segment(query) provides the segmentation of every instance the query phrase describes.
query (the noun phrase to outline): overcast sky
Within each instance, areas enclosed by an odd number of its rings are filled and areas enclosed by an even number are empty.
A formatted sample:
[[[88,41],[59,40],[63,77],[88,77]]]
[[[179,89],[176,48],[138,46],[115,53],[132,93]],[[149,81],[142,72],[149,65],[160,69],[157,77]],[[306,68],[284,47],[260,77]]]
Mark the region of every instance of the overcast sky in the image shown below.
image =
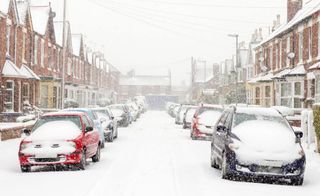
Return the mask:
[[[251,35],[256,28],[262,27],[266,30],[276,18],[276,14],[281,14],[281,21],[286,22],[286,6],[287,0],[67,0],[68,8],[68,19],[71,23],[73,33],[83,33],[96,48],[103,48],[107,59],[124,73],[135,67],[137,74],[167,74],[169,68],[173,71],[174,84],[179,85],[184,79],[187,84],[190,80],[190,56],[207,60],[208,64],[218,63],[227,58],[231,58],[235,49],[235,40],[226,35],[237,32],[240,36],[240,41],[249,41]],[[63,0],[51,0],[53,9],[57,12],[56,20],[62,19],[62,10]],[[44,4],[47,0],[32,0],[32,4]]]

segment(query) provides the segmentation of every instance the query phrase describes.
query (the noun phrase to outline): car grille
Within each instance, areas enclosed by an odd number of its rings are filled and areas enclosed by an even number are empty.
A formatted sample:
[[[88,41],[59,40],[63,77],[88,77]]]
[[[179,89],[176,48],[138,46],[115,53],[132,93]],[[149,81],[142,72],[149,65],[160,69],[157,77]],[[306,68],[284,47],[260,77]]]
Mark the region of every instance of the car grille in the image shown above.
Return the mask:
[[[283,169],[280,167],[264,166],[252,166],[248,169],[251,169],[249,170],[253,172],[266,173],[277,174],[281,174],[283,173]]]

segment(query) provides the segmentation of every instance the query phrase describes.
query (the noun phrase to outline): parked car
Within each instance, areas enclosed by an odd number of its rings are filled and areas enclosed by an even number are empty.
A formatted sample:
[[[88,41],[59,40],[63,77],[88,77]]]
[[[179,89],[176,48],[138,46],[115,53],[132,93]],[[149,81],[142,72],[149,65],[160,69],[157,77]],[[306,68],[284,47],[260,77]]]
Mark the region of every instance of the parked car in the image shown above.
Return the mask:
[[[276,110],[271,108],[258,108],[230,107],[224,112],[219,120],[215,125],[211,145],[211,166],[215,168],[220,168],[222,178],[227,179],[235,177],[246,178],[248,177],[253,179],[258,178],[290,181],[291,185],[302,185],[304,177],[306,158],[300,140],[304,136],[302,132],[293,130],[286,119]]]
[[[192,106],[188,107],[184,114],[183,119],[183,129],[191,128],[191,126],[192,120],[194,116],[197,109],[197,107],[195,106]]]
[[[102,144],[99,139],[99,134],[92,121],[85,113],[77,112],[58,112],[56,113],[48,113],[39,118],[32,130],[23,130],[27,136],[21,141],[19,151],[19,159],[22,172],[30,172],[32,166],[55,165],[74,165],[79,168],[84,170],[86,165],[86,160],[91,157],[93,162],[98,162],[100,159],[100,149]]]
[[[118,128],[117,121],[114,117],[112,113],[109,108],[105,107],[101,107],[103,108],[95,108],[93,109],[96,113],[101,123],[102,127],[104,130],[104,136],[106,141],[109,142],[113,142],[114,139],[118,138]]]
[[[101,148],[104,148],[105,146],[105,142],[104,131],[102,127],[102,125],[96,114],[92,109],[86,108],[67,108],[69,109],[65,109],[62,111],[75,112],[81,112],[86,113],[89,118],[94,122],[94,126],[98,129],[100,138],[101,146]]]
[[[201,104],[197,109],[194,116],[192,120],[191,129],[191,133],[190,135],[193,140],[200,139],[211,140],[213,129],[214,126],[220,117],[223,111],[223,107],[219,105],[207,105]]]
[[[131,122],[130,115],[128,107],[127,107],[123,104],[116,104],[108,106],[108,107],[114,115],[118,122],[118,125],[122,127],[128,127]]]
[[[172,114],[173,118],[177,118],[176,117],[181,106],[181,104],[177,104],[177,106],[176,104],[172,110]]]
[[[181,125],[183,124],[183,120],[184,114],[190,105],[181,105],[181,106],[177,112],[176,116],[175,117],[175,124]]]

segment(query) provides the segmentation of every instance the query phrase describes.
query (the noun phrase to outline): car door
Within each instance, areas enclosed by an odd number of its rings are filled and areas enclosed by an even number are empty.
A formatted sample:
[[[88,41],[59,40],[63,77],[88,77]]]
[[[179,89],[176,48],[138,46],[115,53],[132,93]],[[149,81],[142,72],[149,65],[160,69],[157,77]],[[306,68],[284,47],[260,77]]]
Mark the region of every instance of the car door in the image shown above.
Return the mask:
[[[229,109],[228,111],[227,109],[222,115],[220,119],[216,125],[214,129],[215,129],[213,135],[213,143],[212,143],[214,151],[217,153],[219,159],[223,158],[222,157],[222,154],[224,150],[224,142],[227,135],[227,134],[226,130],[222,130],[222,128],[226,126],[226,124],[228,117],[230,113]]]
[[[84,139],[85,137],[85,139],[84,143],[87,149],[87,157],[91,157],[94,154],[97,147],[95,143],[96,143],[96,130],[94,129],[93,131],[89,132],[86,133]],[[87,117],[88,116],[83,115],[82,117],[85,127],[93,127],[93,125]]]

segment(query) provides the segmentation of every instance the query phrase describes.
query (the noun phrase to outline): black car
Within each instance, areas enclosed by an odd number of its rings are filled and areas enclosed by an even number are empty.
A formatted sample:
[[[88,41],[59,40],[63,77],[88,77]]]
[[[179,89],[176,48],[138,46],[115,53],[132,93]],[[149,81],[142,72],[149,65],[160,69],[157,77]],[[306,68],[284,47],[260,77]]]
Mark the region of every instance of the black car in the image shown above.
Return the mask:
[[[109,142],[113,142],[114,139],[118,138],[118,123],[114,116],[113,115],[110,109],[106,107],[103,107],[99,108],[94,108],[93,111],[95,111],[101,123],[102,127],[104,130],[104,132],[105,140]]]
[[[294,132],[286,119],[277,111],[271,108],[258,108],[238,107],[232,106],[224,111],[214,128],[211,146],[211,166],[221,170],[221,175],[223,179],[269,179],[277,181],[282,181],[289,182],[293,185],[303,185],[306,158],[300,141],[303,135],[302,132]]]

